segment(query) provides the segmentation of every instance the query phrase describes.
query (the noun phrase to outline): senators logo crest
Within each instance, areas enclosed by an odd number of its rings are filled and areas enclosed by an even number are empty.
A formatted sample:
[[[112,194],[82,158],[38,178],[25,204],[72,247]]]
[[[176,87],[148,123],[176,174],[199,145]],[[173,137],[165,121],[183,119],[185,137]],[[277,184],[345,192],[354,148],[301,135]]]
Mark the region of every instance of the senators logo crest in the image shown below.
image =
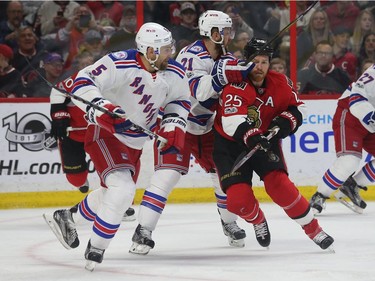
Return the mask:
[[[255,127],[259,128],[261,125],[262,124],[260,114],[260,108],[263,104],[263,102],[261,99],[257,98],[256,97],[255,103],[247,107],[247,117],[250,122],[254,123]]]

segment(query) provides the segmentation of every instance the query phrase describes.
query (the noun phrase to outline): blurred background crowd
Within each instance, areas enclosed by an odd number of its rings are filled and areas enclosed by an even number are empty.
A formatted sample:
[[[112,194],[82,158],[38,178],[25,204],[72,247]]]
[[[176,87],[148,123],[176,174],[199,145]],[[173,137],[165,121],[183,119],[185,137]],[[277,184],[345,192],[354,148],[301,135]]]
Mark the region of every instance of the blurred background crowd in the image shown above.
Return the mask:
[[[0,97],[48,97],[51,89],[38,73],[51,83],[56,83],[97,60],[106,53],[135,47],[135,36],[140,17],[145,22],[157,22],[170,29],[176,41],[177,51],[199,38],[198,23],[199,15],[206,10],[213,9],[225,12],[232,18],[235,35],[228,49],[238,58],[243,58],[243,47],[253,36],[271,39],[290,23],[290,1],[143,1],[143,11],[137,11],[137,1],[1,1],[0,6]],[[297,58],[297,88],[300,94],[315,95],[341,94],[348,85],[359,77],[361,73],[375,61],[375,1],[325,1],[321,0],[297,24],[296,52],[291,54]],[[291,42],[289,32],[283,32],[275,43],[271,69],[287,74],[291,71],[289,66]],[[297,16],[305,11],[313,1],[296,1]]]

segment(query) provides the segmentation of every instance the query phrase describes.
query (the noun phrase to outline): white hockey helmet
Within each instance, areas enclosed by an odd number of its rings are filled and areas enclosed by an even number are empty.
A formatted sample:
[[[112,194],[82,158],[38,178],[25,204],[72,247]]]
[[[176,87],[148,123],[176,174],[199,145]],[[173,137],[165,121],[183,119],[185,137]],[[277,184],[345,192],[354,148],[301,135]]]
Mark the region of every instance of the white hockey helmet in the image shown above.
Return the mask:
[[[208,37],[213,41],[211,37],[211,30],[216,27],[223,38],[225,28],[232,28],[232,20],[229,15],[223,12],[214,10],[206,10],[200,17],[198,22],[199,26],[200,35]],[[220,42],[213,42],[221,44],[223,40]],[[233,33],[232,36],[233,38]]]
[[[154,48],[156,54],[160,54],[160,48],[164,46],[173,45],[170,47],[174,48],[174,41],[172,37],[172,33],[168,29],[157,23],[151,22],[142,25],[138,32],[137,31],[135,42],[136,40],[137,50],[144,55],[147,53],[147,48],[150,47]]]

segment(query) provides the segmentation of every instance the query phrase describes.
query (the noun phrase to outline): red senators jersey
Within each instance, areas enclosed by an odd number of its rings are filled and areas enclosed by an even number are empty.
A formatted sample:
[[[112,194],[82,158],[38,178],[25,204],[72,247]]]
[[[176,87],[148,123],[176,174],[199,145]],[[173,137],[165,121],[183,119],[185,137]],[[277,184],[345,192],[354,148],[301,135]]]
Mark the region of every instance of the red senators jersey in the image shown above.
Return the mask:
[[[247,120],[251,120],[257,128],[266,131],[272,120],[284,111],[288,110],[288,107],[293,106],[297,107],[299,111],[304,107],[304,103],[298,99],[296,92],[290,79],[284,75],[273,71],[269,71],[261,88],[255,88],[249,80],[238,84],[229,84],[225,86],[221,95],[216,117],[214,125],[216,130],[223,136],[229,139],[234,139],[232,137],[238,126]]]
[[[84,117],[85,113],[80,108],[70,101],[70,98],[65,96],[64,94],[60,92],[55,89],[52,89],[50,97],[51,108],[53,111],[53,105],[58,104],[65,104],[65,109],[70,115],[70,125],[73,130],[69,132],[69,137],[74,140],[80,142],[84,142],[85,134],[86,132],[87,122]],[[61,89],[62,91],[71,92],[76,74],[57,84],[57,88]]]

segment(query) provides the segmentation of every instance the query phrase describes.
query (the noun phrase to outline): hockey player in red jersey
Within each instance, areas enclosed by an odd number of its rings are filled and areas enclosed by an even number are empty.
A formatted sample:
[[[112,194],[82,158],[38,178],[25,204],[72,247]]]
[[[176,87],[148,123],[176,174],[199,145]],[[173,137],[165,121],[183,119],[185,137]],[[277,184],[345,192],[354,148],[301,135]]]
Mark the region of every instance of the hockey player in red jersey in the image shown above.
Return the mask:
[[[171,58],[175,50],[174,41],[170,31],[157,23],[144,23],[136,35],[137,50],[126,50],[108,54],[79,72],[75,78],[71,93],[83,100],[90,101],[89,105],[75,99],[71,100],[85,113],[89,123],[85,137],[85,149],[93,162],[101,181],[101,187],[92,191],[80,202],[77,214],[66,210],[58,210],[51,214],[44,214],[44,218],[63,246],[69,249],[78,247],[80,242],[75,224],[85,220],[92,222],[92,230],[85,253],[86,269],[92,271],[98,263],[102,262],[105,251],[119,229],[124,212],[132,203],[136,188],[135,183],[139,168],[141,152],[146,141],[150,140],[151,131],[156,127],[157,114],[160,107],[164,108],[164,116],[158,134],[158,148],[164,153],[177,153],[184,145],[187,118],[190,107],[188,82],[183,66]],[[103,112],[99,107],[106,109],[107,113]]]
[[[57,141],[62,163],[62,167],[67,179],[71,184],[79,189],[83,193],[87,193],[89,189],[89,184],[87,179],[88,175],[88,167],[86,159],[86,154],[84,150],[84,140],[87,126],[87,122],[84,118],[84,113],[79,107],[75,106],[68,97],[56,89],[52,89],[50,97],[51,109],[52,128],[50,133]],[[75,76],[72,76],[57,84],[57,87],[63,91],[71,91]]]
[[[252,176],[254,171],[264,183],[266,192],[276,204],[283,208],[287,215],[301,225],[307,236],[323,249],[328,248],[334,241],[332,237],[325,233],[319,225],[310,208],[309,203],[300,193],[296,187],[290,180],[287,173],[287,169],[281,146],[281,139],[293,134],[302,123],[302,109],[304,105],[297,97],[291,81],[283,74],[269,71],[269,65],[273,50],[269,47],[262,48],[267,42],[261,39],[254,38],[247,43],[244,50],[246,59],[255,53],[259,52],[253,60],[256,65],[250,73],[247,80],[241,83],[231,84],[224,87],[214,126],[216,131],[213,157],[219,174],[221,185],[227,196],[227,209],[237,214],[247,222],[254,225],[258,240],[266,246],[270,245],[271,237],[266,219],[252,190]],[[245,150],[252,150],[257,145],[261,146],[258,151],[236,171],[232,173],[232,168],[237,157]],[[271,129],[279,128],[278,132],[269,142],[266,136]]]

